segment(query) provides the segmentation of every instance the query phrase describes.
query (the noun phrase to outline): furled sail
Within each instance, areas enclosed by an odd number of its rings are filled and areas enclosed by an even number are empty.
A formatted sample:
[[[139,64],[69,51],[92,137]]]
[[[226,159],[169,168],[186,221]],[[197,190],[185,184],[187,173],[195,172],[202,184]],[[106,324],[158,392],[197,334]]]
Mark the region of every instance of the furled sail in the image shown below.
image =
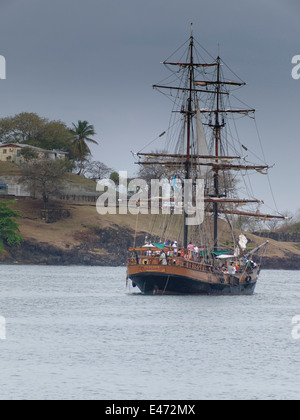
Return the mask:
[[[243,234],[242,233],[239,237],[239,245],[242,250],[245,251],[245,250],[247,246],[248,241],[247,237]]]
[[[234,256],[237,257],[241,254],[241,250],[244,254],[244,252],[246,249],[248,243],[248,239],[247,238],[244,234],[240,234],[239,239],[238,246],[236,247]]]

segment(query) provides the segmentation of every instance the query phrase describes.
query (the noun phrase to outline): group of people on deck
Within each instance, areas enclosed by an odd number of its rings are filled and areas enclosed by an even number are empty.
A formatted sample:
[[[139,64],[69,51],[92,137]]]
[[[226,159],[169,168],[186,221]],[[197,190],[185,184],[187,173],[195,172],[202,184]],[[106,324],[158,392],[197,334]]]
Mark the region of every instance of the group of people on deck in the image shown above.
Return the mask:
[[[202,248],[201,250],[197,245],[193,245],[191,241],[186,250],[178,247],[178,241],[171,242],[166,240],[164,243],[165,246],[169,248],[169,250],[165,256],[166,260],[170,258],[176,257],[183,258],[186,260],[194,262],[202,263],[205,257],[205,252]],[[250,271],[256,268],[257,264],[252,260],[248,260],[246,257],[242,260],[233,262],[233,261],[225,263],[222,268],[220,268],[222,272],[233,275],[240,272],[246,271]],[[165,250],[161,253],[165,254]]]
[[[210,254],[202,248],[200,250],[197,245],[193,245],[191,241],[185,250],[185,248],[178,247],[178,242],[176,241],[171,242],[166,240],[163,244],[165,248],[159,252],[159,249],[153,250],[153,248],[157,248],[150,242],[148,242],[144,245],[147,249],[143,256],[159,258],[159,264],[166,265],[181,264],[179,258],[192,263],[199,263],[195,266],[203,270],[203,267],[208,267],[213,270],[211,263],[207,262],[207,258]],[[252,260],[245,257],[235,258],[232,260],[233,256],[228,256],[224,255],[218,257],[221,264],[217,267],[218,263],[215,267],[216,270],[233,276],[239,273],[250,273],[259,266]],[[145,264],[150,264],[149,259],[140,259],[136,251],[135,252],[135,258],[138,265],[140,263]],[[226,262],[222,265],[221,259],[223,261],[225,257]]]
[[[246,271],[250,271],[256,268],[257,264],[252,260],[248,260],[246,257],[244,260],[237,261],[224,264],[222,268],[222,272],[225,274],[236,275],[234,274],[242,272]]]
[[[188,260],[196,262],[200,262],[201,258],[203,258],[203,254],[201,254],[202,250],[200,250],[198,246],[194,245],[190,242],[187,248],[187,250],[180,248],[178,248],[178,243],[177,241],[171,242],[166,240],[164,244],[165,246],[170,248],[167,254],[169,258],[170,257],[180,257],[185,259]]]

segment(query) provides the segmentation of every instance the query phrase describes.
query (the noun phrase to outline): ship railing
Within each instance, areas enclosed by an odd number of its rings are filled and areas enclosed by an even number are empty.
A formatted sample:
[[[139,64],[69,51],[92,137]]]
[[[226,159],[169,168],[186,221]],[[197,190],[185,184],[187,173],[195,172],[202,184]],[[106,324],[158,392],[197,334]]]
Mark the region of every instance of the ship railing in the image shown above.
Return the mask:
[[[128,266],[137,265],[174,266],[186,268],[195,270],[199,271],[212,272],[213,270],[213,266],[208,264],[202,259],[197,257],[198,261],[197,262],[196,258],[191,259],[187,253],[184,257],[173,255],[167,255],[167,252],[162,255],[161,251],[147,251],[143,250],[139,251],[135,250],[131,250],[131,255],[128,259]]]
[[[128,266],[140,265],[163,266],[174,266],[205,272],[211,272],[221,274],[219,275],[229,274],[228,269],[218,268],[209,263],[198,253],[193,253],[183,250],[178,254],[171,248],[166,248],[163,250],[150,250],[146,248],[136,249],[130,249],[131,254],[128,260]],[[243,264],[239,261],[239,269],[236,273],[244,274],[245,273],[249,274],[253,273],[253,268],[247,264]]]

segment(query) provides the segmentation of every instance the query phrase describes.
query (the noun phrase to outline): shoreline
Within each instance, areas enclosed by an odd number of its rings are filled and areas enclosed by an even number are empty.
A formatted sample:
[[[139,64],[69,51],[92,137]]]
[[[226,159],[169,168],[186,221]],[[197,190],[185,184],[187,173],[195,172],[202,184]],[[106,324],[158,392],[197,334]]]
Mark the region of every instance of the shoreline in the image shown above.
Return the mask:
[[[34,240],[25,240],[21,246],[8,249],[0,258],[0,265],[30,265],[53,266],[88,266],[111,267],[125,267],[127,260],[127,251],[131,243],[131,236],[127,231],[128,236],[123,238],[123,243],[116,247],[113,241],[104,248],[95,250],[93,247],[89,247],[84,244],[80,247],[73,247],[69,249],[63,249],[45,242],[41,243]],[[300,256],[294,255],[290,255],[285,257],[269,256],[263,257],[262,270],[279,270],[296,271],[300,270]],[[117,234],[119,242],[121,237]],[[140,241],[144,236],[142,235]]]
[[[100,216],[95,210],[95,206],[80,203],[70,202],[58,203],[66,216],[50,223],[41,218],[41,200],[17,200],[12,206],[16,210],[22,215],[20,221],[20,233],[25,239],[19,247],[6,247],[5,252],[0,254],[0,264],[18,265],[80,266],[119,267],[126,266],[128,251],[133,245],[142,246],[145,242],[145,237],[150,236],[158,242],[164,228],[163,236],[173,241],[180,236],[181,225],[178,217],[174,216],[171,224],[166,222],[167,216],[156,217],[140,216],[138,226],[136,216],[130,215],[113,215]],[[267,252],[263,260],[263,270],[283,270],[296,271],[300,270],[300,243],[279,242],[270,238]],[[223,233],[220,239],[222,243],[226,245],[230,244],[232,234],[226,224],[222,223]],[[246,234],[252,249],[263,243],[265,239],[250,233]],[[237,235],[241,232],[237,231]]]

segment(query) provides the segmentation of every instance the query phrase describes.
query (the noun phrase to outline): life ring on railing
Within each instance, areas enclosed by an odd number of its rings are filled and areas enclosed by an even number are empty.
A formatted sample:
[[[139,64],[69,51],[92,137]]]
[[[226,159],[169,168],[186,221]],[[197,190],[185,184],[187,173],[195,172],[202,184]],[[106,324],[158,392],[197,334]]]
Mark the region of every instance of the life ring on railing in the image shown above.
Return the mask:
[[[247,284],[251,283],[252,278],[250,277],[252,276],[247,276],[245,280]]]

